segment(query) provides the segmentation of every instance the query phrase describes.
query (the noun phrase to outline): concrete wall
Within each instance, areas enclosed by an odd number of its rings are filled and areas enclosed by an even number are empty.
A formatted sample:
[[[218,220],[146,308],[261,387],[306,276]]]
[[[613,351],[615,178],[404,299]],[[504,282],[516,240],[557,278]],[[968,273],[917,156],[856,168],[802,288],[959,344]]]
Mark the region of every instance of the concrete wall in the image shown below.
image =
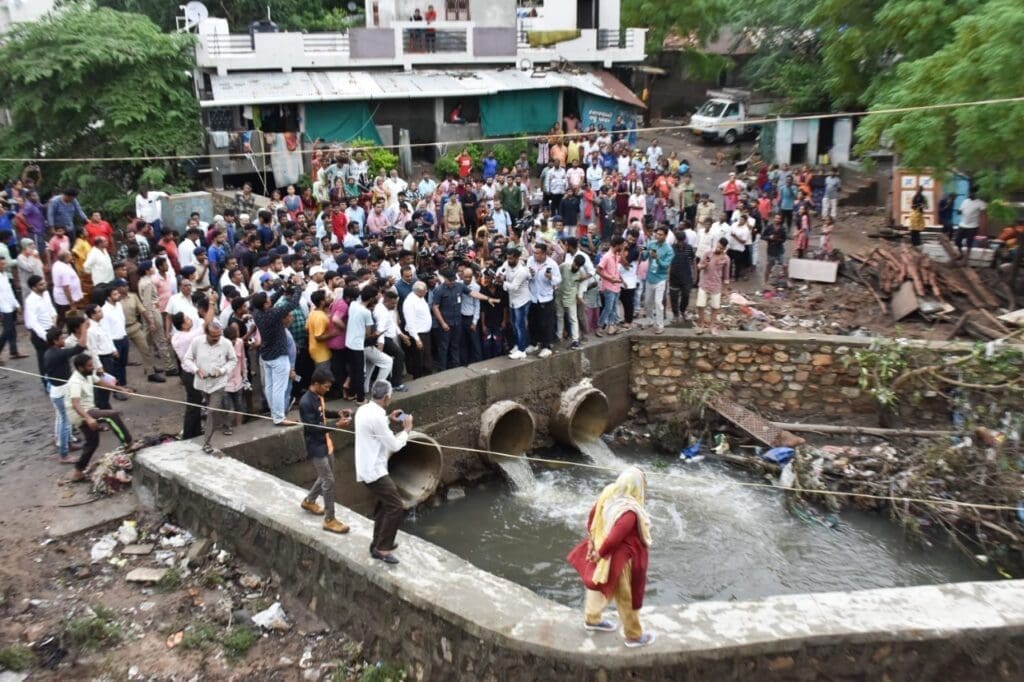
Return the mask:
[[[806,595],[789,595],[742,602],[709,602],[643,608],[644,625],[658,635],[657,643],[646,649],[625,649],[618,635],[584,633],[581,612],[539,597],[525,588],[490,574],[419,538],[399,532],[401,564],[389,568],[367,556],[373,524],[367,519],[341,507],[337,515],[353,528],[347,536],[323,533],[319,520],[298,508],[304,491],[231,458],[216,458],[203,454],[196,443],[170,443],[141,451],[135,459],[135,484],[141,503],[224,545],[250,563],[273,573],[280,584],[333,626],[362,641],[366,659],[403,662],[414,680],[514,681],[707,680],[1018,680],[1024,677],[1024,581],[1005,581]]]
[[[516,30],[512,27],[504,28],[482,27],[474,27],[473,32],[473,40],[474,56],[483,57],[514,56],[517,51],[517,41]]]
[[[854,363],[846,364],[857,349],[870,347],[872,340],[867,338],[797,334],[776,334],[732,332],[711,338],[695,335],[692,330],[668,329],[663,336],[631,336],[633,360],[631,369],[630,390],[634,399],[650,416],[670,414],[682,408],[686,384],[696,375],[708,375],[719,381],[726,395],[763,415],[793,421],[812,415],[843,416],[876,414],[874,398],[858,386],[859,367]],[[920,361],[927,361],[940,354],[970,352],[972,343],[917,343],[921,348]],[[925,403],[914,407],[916,421],[946,420],[948,412],[943,405]]]
[[[516,0],[469,0],[469,20],[480,26],[515,26]],[[446,20],[444,0],[429,2],[422,0],[381,0],[379,5],[380,27],[389,27],[394,22],[409,21],[417,7],[424,15],[429,4],[433,4],[439,21]],[[372,21],[372,2],[367,1],[367,17]]]
[[[367,28],[351,28],[349,32],[349,52],[352,59],[393,59],[395,55],[395,32],[389,29]]]
[[[630,347],[625,336],[590,345],[581,352],[557,353],[544,362],[516,362],[503,357],[440,373],[410,383],[410,392],[395,395],[393,406],[414,415],[416,429],[427,434],[444,446],[444,457],[443,485],[479,478],[493,471],[493,465],[485,456],[454,447],[478,447],[480,416],[487,407],[500,400],[514,400],[529,408],[536,418],[538,446],[550,444],[548,425],[550,417],[556,410],[561,393],[585,377],[591,377],[594,385],[609,395],[610,427],[624,421],[631,406],[628,390]],[[263,419],[240,428],[233,437],[217,436],[216,443],[226,454],[261,470],[296,479],[310,475],[300,428],[275,428]],[[356,483],[350,435],[337,433],[333,437],[336,449],[336,498],[344,505],[366,512],[372,509],[372,501],[365,487]],[[328,406],[337,410],[347,405],[338,402]]]

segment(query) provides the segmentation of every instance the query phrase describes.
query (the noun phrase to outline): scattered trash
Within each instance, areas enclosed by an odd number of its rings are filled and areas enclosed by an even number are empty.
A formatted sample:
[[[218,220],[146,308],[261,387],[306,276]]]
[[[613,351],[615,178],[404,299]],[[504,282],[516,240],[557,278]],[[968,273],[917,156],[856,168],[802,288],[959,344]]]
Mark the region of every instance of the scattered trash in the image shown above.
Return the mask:
[[[699,455],[703,445],[701,440],[699,440],[688,446],[681,451],[679,457],[681,459],[691,459]]]
[[[761,457],[767,461],[777,464],[781,466],[785,465],[792,459],[795,454],[795,449],[788,447],[776,447],[762,453]]]
[[[184,630],[179,630],[168,637],[166,641],[166,646],[168,649],[172,649],[178,646],[183,641],[184,635]]]
[[[783,468],[780,474],[778,485],[783,488],[793,488],[796,481],[796,474],[792,462],[787,462]]]
[[[290,629],[291,625],[287,622],[284,610],[279,602],[274,602],[270,607],[254,615],[252,618],[253,623],[265,629],[283,631]]]
[[[217,555],[216,561],[221,564],[225,564],[230,558],[230,553],[225,550],[220,550]]]
[[[192,541],[192,535],[187,531],[179,529],[177,534],[169,535],[160,539],[160,546],[164,548],[182,548],[191,543]]]
[[[731,452],[729,443],[724,434],[719,433],[714,435],[714,441],[715,445],[713,450],[716,454],[721,455],[727,454]]]
[[[729,296],[729,303],[734,305],[745,306],[749,306],[753,303],[741,294],[736,292],[732,292]]]
[[[90,551],[91,563],[97,563],[111,557],[117,545],[117,540],[114,534],[111,533],[104,536],[93,545]]]
[[[151,542],[144,544],[129,544],[121,550],[122,555],[135,556],[142,556],[150,554],[153,552],[154,546]]]
[[[154,584],[160,581],[168,572],[169,568],[162,568],[140,567],[133,570],[127,574],[126,579],[129,582],[133,582]]]
[[[131,520],[127,520],[122,523],[116,534],[117,540],[123,545],[130,545],[134,543],[138,540],[138,532],[136,522]]]
[[[262,580],[259,576],[251,574],[246,574],[239,579],[239,583],[241,586],[251,590],[256,589],[261,586]]]
[[[308,669],[312,665],[312,661],[313,657],[311,648],[306,648],[303,653],[299,661],[299,667],[302,669]]]

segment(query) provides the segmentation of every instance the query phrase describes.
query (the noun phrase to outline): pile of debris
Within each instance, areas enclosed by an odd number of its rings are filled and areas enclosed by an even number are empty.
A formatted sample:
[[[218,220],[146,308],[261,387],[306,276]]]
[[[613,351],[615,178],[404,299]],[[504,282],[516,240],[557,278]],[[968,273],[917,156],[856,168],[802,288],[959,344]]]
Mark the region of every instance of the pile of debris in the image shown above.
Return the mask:
[[[949,339],[962,332],[976,338],[990,340],[1007,336],[1012,330],[992,312],[1002,307],[1013,307],[1015,301],[1012,293],[993,271],[963,267],[956,249],[944,235],[938,235],[937,242],[947,255],[948,263],[938,262],[925,252],[904,244],[896,248],[884,242],[867,253],[852,254],[851,259],[861,265],[845,268],[845,274],[859,282],[869,290],[883,313],[891,312],[893,321],[899,321],[915,313],[929,321],[956,322]],[[888,310],[883,299],[889,299]]]

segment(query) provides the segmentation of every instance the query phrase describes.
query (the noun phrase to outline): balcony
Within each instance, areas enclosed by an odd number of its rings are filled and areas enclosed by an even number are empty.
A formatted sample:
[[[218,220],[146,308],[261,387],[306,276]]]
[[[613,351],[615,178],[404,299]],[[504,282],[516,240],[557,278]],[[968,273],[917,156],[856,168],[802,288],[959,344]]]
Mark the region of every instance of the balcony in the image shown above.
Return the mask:
[[[515,65],[524,57],[536,63],[560,61],[601,63],[607,68],[618,62],[635,62],[644,60],[644,42],[646,29],[626,29],[620,30],[592,29],[579,31],[579,37],[539,47],[531,47],[528,32],[509,27],[482,27],[470,22],[434,22],[429,29],[421,22],[397,22],[387,28],[354,28],[346,32],[309,34],[296,32],[237,34],[228,34],[225,22],[216,26],[213,31],[200,31],[196,48],[197,63],[200,68],[213,70],[222,75],[235,71],[277,71],[290,72],[294,70],[383,67],[401,67],[482,64]]]

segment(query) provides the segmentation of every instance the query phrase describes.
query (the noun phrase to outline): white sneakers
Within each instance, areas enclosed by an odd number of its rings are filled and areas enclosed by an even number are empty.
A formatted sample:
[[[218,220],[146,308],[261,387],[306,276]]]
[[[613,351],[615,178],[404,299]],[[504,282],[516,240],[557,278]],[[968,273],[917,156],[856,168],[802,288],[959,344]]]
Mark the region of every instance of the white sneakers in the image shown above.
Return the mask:
[[[525,353],[528,354],[532,354],[537,352],[539,348],[537,345],[530,345],[525,349]]]
[[[514,360],[521,359],[526,359],[530,353],[536,352],[538,348],[537,346],[530,346],[524,352],[514,348],[508,355],[509,358]],[[544,347],[538,354],[538,358],[546,358],[552,356],[552,350]]]
[[[552,354],[552,350],[548,348],[544,348],[539,352],[538,357],[541,358],[546,358],[551,356]]]
[[[508,357],[514,360],[523,359],[527,358],[527,354],[525,352],[515,349],[509,353]]]

